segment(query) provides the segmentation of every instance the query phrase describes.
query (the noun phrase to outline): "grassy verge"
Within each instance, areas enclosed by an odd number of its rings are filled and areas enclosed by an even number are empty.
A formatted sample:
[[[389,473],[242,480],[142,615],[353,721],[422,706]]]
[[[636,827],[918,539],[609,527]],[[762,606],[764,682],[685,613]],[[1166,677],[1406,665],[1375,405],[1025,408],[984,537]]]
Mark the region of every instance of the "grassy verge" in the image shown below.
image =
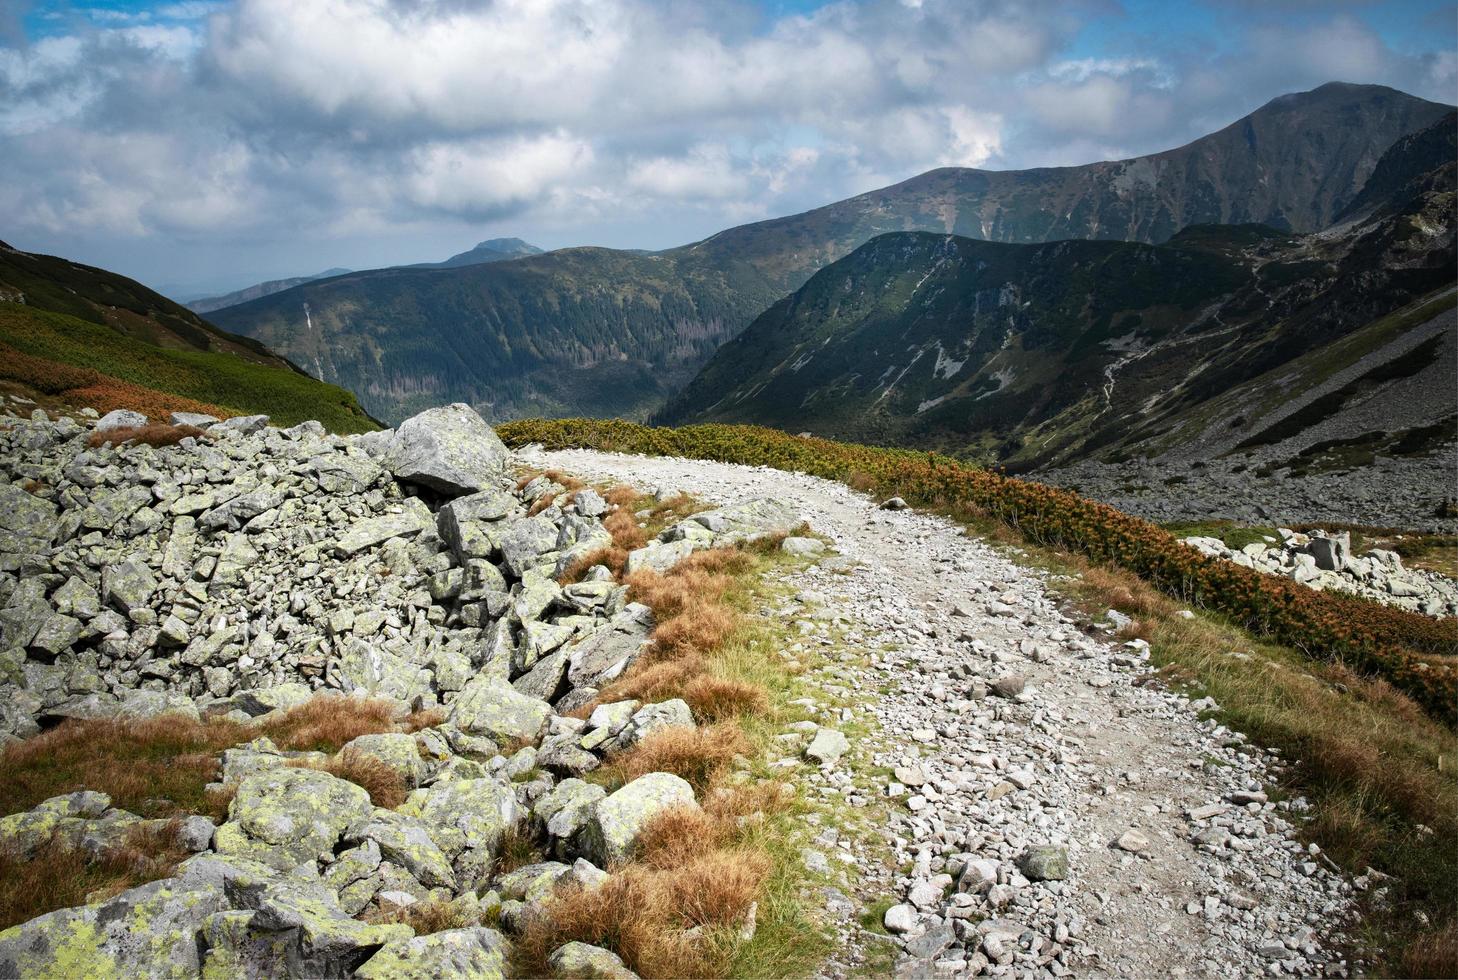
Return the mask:
[[[368,431],[378,427],[347,391],[293,371],[256,364],[233,354],[165,349],[128,337],[109,327],[62,314],[39,311],[17,304],[0,302],[0,378],[17,381],[76,404],[101,409],[130,408],[164,419],[168,411],[207,411],[225,415],[264,413],[283,426],[317,418],[329,431],[344,433]]]

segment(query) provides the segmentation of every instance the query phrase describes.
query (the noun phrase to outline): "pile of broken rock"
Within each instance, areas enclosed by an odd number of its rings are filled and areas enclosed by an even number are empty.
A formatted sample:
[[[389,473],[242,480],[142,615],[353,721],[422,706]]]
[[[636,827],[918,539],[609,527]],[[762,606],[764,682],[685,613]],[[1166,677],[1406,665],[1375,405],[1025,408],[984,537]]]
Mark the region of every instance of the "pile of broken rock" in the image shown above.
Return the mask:
[[[630,852],[642,824],[666,806],[695,805],[692,787],[675,775],[651,772],[611,793],[579,777],[660,727],[695,724],[684,701],[602,703],[584,720],[567,716],[630,666],[648,641],[653,618],[600,566],[576,584],[558,585],[562,570],[612,541],[600,519],[610,508],[591,488],[570,492],[542,476],[517,489],[507,448],[469,406],[455,405],[424,412],[388,432],[332,437],[315,422],[277,430],[263,418],[178,420],[205,427],[205,435],[165,447],[127,444],[90,448],[94,432],[137,424],[126,412],[87,422],[36,413],[0,433],[0,738],[24,738],[67,718],[149,717],[168,712],[258,720],[301,703],[320,690],[392,700],[399,714],[438,706],[446,721],[418,732],[362,736],[342,751],[370,755],[398,771],[412,792],[398,810],[376,808],[363,788],[318,769],[262,738],[224,752],[218,781],[236,790],[224,824],[189,819],[178,839],[197,852],[170,877],[81,908],[59,910],[0,933],[0,974],[95,973],[414,976],[500,972],[505,941],[497,930],[479,924],[416,937],[408,926],[365,922],[373,912],[423,901],[450,902],[460,921],[514,927],[563,880],[592,886]],[[33,849],[56,833],[83,846],[102,848],[142,818],[114,808],[104,793],[78,792],[0,819],[0,845]],[[631,558],[635,567],[666,568],[691,551],[790,530],[802,523],[793,510],[770,500],[753,502],[685,519]],[[498,852],[507,833],[531,834],[554,859],[497,875]],[[555,953],[564,971],[624,971],[608,951],[571,943]]]
[[[1364,556],[1352,556],[1349,532],[1329,534],[1319,531],[1305,533],[1279,528],[1280,541],[1267,537],[1264,543],[1255,542],[1235,551],[1217,537],[1189,536],[1182,540],[1208,556],[1224,559],[1264,573],[1284,576],[1315,589],[1331,589],[1356,594],[1390,605],[1432,616],[1452,616],[1458,613],[1458,582],[1438,573],[1405,568],[1400,555],[1386,549],[1370,549]]]

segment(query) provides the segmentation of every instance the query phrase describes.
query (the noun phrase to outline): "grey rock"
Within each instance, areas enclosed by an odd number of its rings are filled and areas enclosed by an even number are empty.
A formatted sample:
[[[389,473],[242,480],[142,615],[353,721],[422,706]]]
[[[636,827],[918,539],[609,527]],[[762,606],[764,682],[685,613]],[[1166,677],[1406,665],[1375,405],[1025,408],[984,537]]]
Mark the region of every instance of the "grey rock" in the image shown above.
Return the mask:
[[[469,405],[455,404],[426,411],[403,422],[395,431],[384,457],[384,465],[398,480],[423,485],[441,493],[457,496],[482,490],[492,486],[501,475],[510,453],[493,431]]]

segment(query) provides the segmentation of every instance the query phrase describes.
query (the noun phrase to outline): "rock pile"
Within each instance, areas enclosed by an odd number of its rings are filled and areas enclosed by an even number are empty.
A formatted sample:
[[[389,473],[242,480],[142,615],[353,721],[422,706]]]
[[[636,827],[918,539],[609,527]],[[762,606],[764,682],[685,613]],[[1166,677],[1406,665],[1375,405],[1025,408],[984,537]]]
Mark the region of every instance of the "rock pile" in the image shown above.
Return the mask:
[[[1182,540],[1208,556],[1220,558],[1269,574],[1285,576],[1314,589],[1332,589],[1349,592],[1412,611],[1438,617],[1458,615],[1458,582],[1437,573],[1405,568],[1400,555],[1386,549],[1371,549],[1362,556],[1351,556],[1350,533],[1329,534],[1319,531],[1306,534],[1279,528],[1280,541],[1255,542],[1235,551],[1217,537],[1191,536]]]
[[[132,423],[115,413],[93,425],[37,412],[0,433],[0,734],[13,740],[68,718],[149,717],[168,712],[268,720],[324,690],[389,699],[400,714],[438,707],[446,721],[418,732],[361,736],[338,754],[372,757],[401,776],[411,795],[395,810],[375,806],[363,788],[322,770],[328,755],[282,751],[265,737],[224,752],[218,783],[235,790],[225,823],[193,817],[178,834],[194,856],[171,877],[82,908],[55,911],[0,934],[0,974],[303,976],[500,975],[505,940],[491,922],[511,931],[563,880],[595,886],[609,863],[629,857],[643,823],[667,806],[696,806],[692,787],[671,773],[649,773],[610,793],[577,777],[661,727],[696,723],[684,701],[602,703],[584,720],[564,716],[633,664],[649,637],[653,617],[600,565],[575,584],[558,584],[562,571],[613,540],[600,519],[611,509],[594,489],[567,490],[543,476],[516,488],[508,451],[473,410],[455,404],[414,417],[394,431],[339,438],[313,423],[275,430],[263,419],[181,419],[206,431],[169,446],[103,444],[94,434]],[[56,833],[77,846],[101,850],[143,820],[85,791],[0,819],[0,844],[24,848]],[[774,501],[755,501],[683,520],[634,556],[635,565],[663,569],[693,550],[799,526],[799,516]],[[448,903],[462,927],[421,937],[380,917],[420,902]],[[511,833],[531,835],[558,859],[496,874],[502,842]],[[623,969],[606,950],[575,944],[556,953],[565,962]]]

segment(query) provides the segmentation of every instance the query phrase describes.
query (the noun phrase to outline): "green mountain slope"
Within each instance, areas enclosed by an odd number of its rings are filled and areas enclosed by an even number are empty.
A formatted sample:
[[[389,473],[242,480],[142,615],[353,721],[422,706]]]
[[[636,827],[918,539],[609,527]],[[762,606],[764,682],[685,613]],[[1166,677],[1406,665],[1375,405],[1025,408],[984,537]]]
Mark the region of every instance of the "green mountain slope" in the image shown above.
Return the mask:
[[[579,414],[643,417],[689,379],[710,354],[777,295],[752,267],[737,261],[714,263],[694,254],[658,255],[583,248],[450,269],[389,269],[337,277],[215,313],[217,321],[286,352],[314,374],[352,389],[369,408],[391,422],[445,401],[465,400],[492,417]]]
[[[1454,280],[1454,156],[1452,119],[1442,119],[1428,138],[1401,143],[1385,161],[1385,182],[1368,197],[1372,217],[1336,231],[1302,237],[1257,225],[1193,227],[1162,245],[1092,240],[1021,246],[924,233],[888,233],[821,271],[723,348],[660,417],[663,422],[748,422],[860,441],[938,448],[1022,468],[1155,443],[1164,448],[1194,439],[1202,427],[1199,405],[1327,344]],[[1448,162],[1430,171],[1434,139],[1446,141]]]
[[[0,385],[17,394],[101,409],[130,407],[164,419],[167,411],[217,411],[225,414],[264,413],[285,425],[316,418],[334,431],[351,432],[378,428],[349,392],[310,377],[254,340],[229,334],[127,277],[54,257],[21,252],[0,243]]]
[[[1027,171],[936,170],[897,185],[798,215],[733,228],[694,244],[651,255],[581,248],[499,264],[488,272],[471,266],[426,277],[403,277],[400,270],[378,270],[310,284],[216,313],[216,321],[288,355],[322,378],[352,388],[371,412],[394,420],[427,402],[462,398],[497,418],[531,414],[640,416],[659,407],[676,385],[692,376],[719,343],[737,334],[775,299],[802,285],[813,272],[887,231],[924,230],[1006,242],[1039,242],[1070,238],[1160,242],[1190,224],[1261,222],[1302,232],[1320,229],[1353,200],[1388,145],[1440,117],[1447,108],[1382,87],[1334,84],[1275,100],[1234,125],[1180,148],[1133,160]]]

